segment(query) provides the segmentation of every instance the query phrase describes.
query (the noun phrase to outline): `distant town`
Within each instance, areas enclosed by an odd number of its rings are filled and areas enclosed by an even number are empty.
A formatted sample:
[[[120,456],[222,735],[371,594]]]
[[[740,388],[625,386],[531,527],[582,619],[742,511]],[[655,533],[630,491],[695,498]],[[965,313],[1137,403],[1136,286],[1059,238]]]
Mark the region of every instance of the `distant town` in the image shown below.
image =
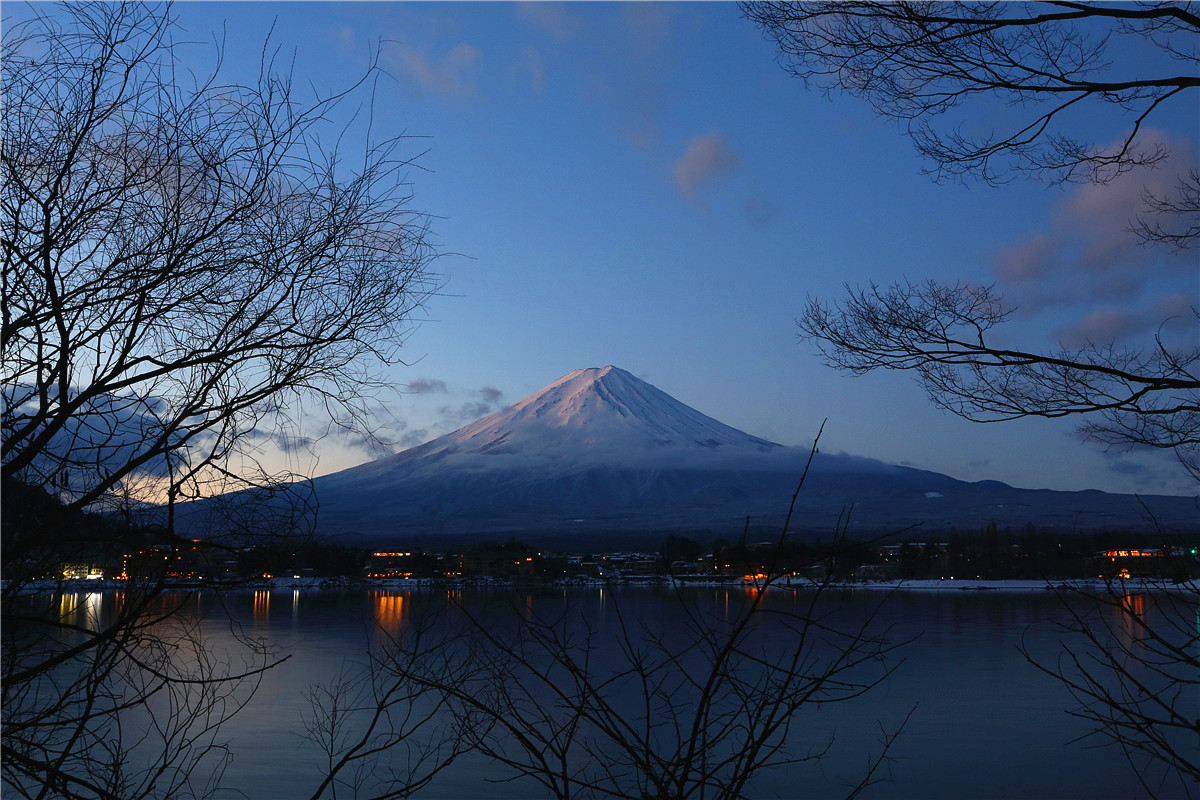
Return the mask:
[[[1200,576],[1200,534],[1127,531],[1069,533],[1040,529],[1031,524],[1007,529],[996,526],[920,537],[916,535],[854,541],[845,537],[791,536],[783,539],[674,534],[606,547],[603,539],[548,542],[534,539],[474,540],[404,545],[399,537],[391,546],[370,548],[318,537],[260,534],[238,540],[177,537],[157,525],[138,526],[104,515],[64,509],[52,495],[38,487],[6,481],[0,522],[5,542],[28,540],[22,559],[7,563],[3,581],[7,587],[51,588],[62,583],[114,584],[129,580],[171,585],[229,587],[301,579],[308,583],[493,580],[548,582],[571,580],[618,582],[638,580],[729,581],[784,576],[840,581],[939,580],[1027,580],[1145,578],[1182,582]]]
[[[480,578],[519,581],[602,580],[615,582],[652,579],[701,580],[740,580],[782,575],[849,581],[978,579],[982,580],[1120,578],[1150,578],[1179,581],[1200,577],[1200,560],[1197,543],[1155,542],[1145,535],[1097,534],[1052,537],[1028,530],[1021,534],[1004,534],[993,529],[972,535],[957,535],[938,541],[867,542],[794,542],[716,543],[707,547],[687,537],[669,535],[655,551],[549,551],[520,541],[490,542],[443,550],[365,550],[315,542],[302,545],[228,549],[197,540],[149,546],[117,558],[63,561],[39,576],[41,580],[97,581],[151,578],[179,584],[228,584],[303,578],[353,579],[366,582],[408,580],[467,581]]]

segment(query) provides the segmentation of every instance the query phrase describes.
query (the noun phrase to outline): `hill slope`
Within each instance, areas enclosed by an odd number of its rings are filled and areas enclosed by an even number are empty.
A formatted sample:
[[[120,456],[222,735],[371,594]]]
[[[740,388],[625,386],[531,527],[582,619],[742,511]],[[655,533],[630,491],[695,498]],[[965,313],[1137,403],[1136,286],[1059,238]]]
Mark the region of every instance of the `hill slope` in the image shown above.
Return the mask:
[[[513,406],[418,447],[314,481],[321,506],[319,529],[322,534],[353,534],[375,541],[399,536],[453,534],[503,535],[689,531],[722,535],[739,535],[748,516],[755,531],[776,531],[808,458],[808,451],[782,446],[732,428],[699,412],[623,370],[611,366],[574,371]],[[966,483],[937,473],[890,465],[864,457],[818,454],[799,501],[795,529],[829,533],[841,515],[851,508],[851,530],[878,533],[921,523],[924,530],[978,529],[992,521],[1005,528],[1033,524],[1087,530],[1149,527],[1138,499],[1126,495],[1017,489],[997,482]],[[1164,525],[1196,529],[1198,516],[1192,498],[1143,497]]]

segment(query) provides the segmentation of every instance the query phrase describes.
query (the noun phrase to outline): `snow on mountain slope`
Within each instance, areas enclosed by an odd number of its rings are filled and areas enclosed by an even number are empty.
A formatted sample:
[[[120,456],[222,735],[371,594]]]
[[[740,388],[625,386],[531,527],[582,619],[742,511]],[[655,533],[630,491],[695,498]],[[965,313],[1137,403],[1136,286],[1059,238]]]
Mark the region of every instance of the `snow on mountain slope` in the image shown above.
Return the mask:
[[[781,446],[746,434],[696,411],[653,386],[614,366],[576,370],[505,410],[482,419],[438,440],[440,450],[489,454],[529,452],[568,451],[575,455],[599,452],[634,456],[659,448],[743,449],[762,453]]]
[[[791,449],[753,436],[704,415],[653,386],[614,366],[576,370],[510,407],[418,447],[337,474],[351,481],[368,484],[393,479],[416,468],[425,471],[459,468],[473,471],[504,468],[550,469],[554,471],[606,464],[648,467],[684,467],[727,466],[736,461],[756,460],[762,455]]]
[[[313,481],[320,502],[319,531],[388,537],[405,533],[489,533],[530,531],[701,530],[739,532],[748,516],[767,531],[780,523],[810,454],[806,449],[780,446],[714,420],[623,370],[610,366],[575,371],[510,407],[415,448]],[[1101,529],[1137,526],[1141,507],[1131,496],[1016,489],[996,482],[967,483],[944,475],[855,456],[820,454],[814,460],[793,521],[798,528],[829,531],[850,508],[859,530],[891,530],[918,522],[936,529],[981,527],[989,522],[1022,526],[1027,522]],[[1187,498],[1161,498],[1155,512],[1170,525],[1196,518]]]

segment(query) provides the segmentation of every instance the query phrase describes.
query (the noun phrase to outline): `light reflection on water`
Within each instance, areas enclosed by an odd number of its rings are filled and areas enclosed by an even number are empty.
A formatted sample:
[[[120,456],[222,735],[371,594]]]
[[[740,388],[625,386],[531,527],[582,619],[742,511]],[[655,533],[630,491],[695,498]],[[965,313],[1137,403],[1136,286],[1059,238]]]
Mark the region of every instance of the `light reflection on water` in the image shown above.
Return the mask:
[[[60,594],[58,601],[58,617],[64,625],[91,631],[98,630],[102,622],[102,610],[105,594],[101,592],[77,592]]]
[[[385,633],[394,633],[399,631],[405,622],[407,593],[391,590],[377,590],[370,593],[376,622]]]
[[[256,628],[265,628],[269,627],[269,622],[271,591],[263,589],[254,591],[253,620]]]
[[[1071,742],[1088,730],[1067,713],[1073,702],[1062,686],[1030,666],[1017,648],[1022,642],[1036,655],[1053,660],[1063,632],[1043,621],[1064,614],[1058,600],[1045,594],[901,593],[886,598],[876,623],[896,640],[914,639],[897,654],[904,662],[890,678],[859,701],[803,711],[799,731],[818,741],[835,734],[836,750],[820,767],[777,773],[756,786],[759,797],[839,797],[859,775],[868,752],[877,752],[880,727],[894,728],[915,705],[915,712],[892,754],[891,782],[872,787],[863,797],[896,800],[907,798],[1132,798],[1146,795],[1116,751]],[[660,632],[686,629],[675,596],[659,589],[618,589],[467,592],[383,590],[341,591],[258,590],[197,597],[186,613],[206,616],[204,632],[214,646],[236,646],[222,613],[246,623],[292,658],[271,672],[251,704],[222,731],[232,737],[235,760],[226,782],[258,800],[304,796],[315,784],[316,764],[297,733],[307,709],[303,694],[311,684],[329,681],[349,661],[359,660],[380,631],[393,635],[423,612],[464,603],[484,622],[557,613],[579,599],[597,628],[615,623],[613,599],[623,615]],[[502,800],[540,796],[536,787],[521,783],[487,783],[483,778],[501,776],[481,759],[463,759],[417,797]],[[698,611],[727,621],[750,596],[744,591],[709,587],[692,590]],[[81,625],[113,612],[117,599],[111,594],[62,595],[60,610]],[[878,592],[839,592],[838,609],[851,617],[874,608],[883,599]],[[780,592],[765,597],[767,609],[804,609],[811,595]],[[1153,601],[1140,594],[1121,599],[1138,616],[1153,612]],[[1110,608],[1112,630],[1136,637],[1136,625]]]
[[[1118,599],[1119,607],[1110,609],[1110,614],[1113,618],[1113,624],[1118,625],[1122,634],[1127,641],[1135,641],[1146,634],[1142,624],[1146,611],[1146,596],[1140,593],[1123,595]]]

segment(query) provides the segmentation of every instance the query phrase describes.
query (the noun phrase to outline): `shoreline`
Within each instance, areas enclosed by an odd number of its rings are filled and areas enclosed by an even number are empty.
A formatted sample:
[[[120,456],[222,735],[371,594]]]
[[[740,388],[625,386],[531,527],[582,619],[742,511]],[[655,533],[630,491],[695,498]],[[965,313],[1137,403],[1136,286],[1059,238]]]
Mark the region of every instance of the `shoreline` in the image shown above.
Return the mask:
[[[202,590],[223,591],[341,590],[359,588],[396,591],[429,589],[443,587],[450,589],[557,588],[604,588],[608,587],[735,588],[754,589],[762,581],[743,578],[674,578],[670,576],[632,576],[613,580],[590,578],[516,580],[507,578],[482,577],[469,579],[419,578],[372,579],[354,578],[277,578],[242,582],[226,585],[177,583],[164,586],[163,590],[169,592]],[[1138,578],[1107,580],[1101,578],[1079,579],[1015,579],[987,580],[981,579],[867,580],[822,582],[795,576],[785,576],[772,582],[768,588],[772,590],[804,591],[818,589],[838,591],[971,592],[1025,593],[1052,591],[1078,591],[1087,593],[1122,592],[1187,591],[1200,595],[1200,580],[1172,583],[1159,579]],[[36,581],[25,586],[20,594],[55,594],[121,591],[127,587],[123,581],[81,579],[70,581]]]

